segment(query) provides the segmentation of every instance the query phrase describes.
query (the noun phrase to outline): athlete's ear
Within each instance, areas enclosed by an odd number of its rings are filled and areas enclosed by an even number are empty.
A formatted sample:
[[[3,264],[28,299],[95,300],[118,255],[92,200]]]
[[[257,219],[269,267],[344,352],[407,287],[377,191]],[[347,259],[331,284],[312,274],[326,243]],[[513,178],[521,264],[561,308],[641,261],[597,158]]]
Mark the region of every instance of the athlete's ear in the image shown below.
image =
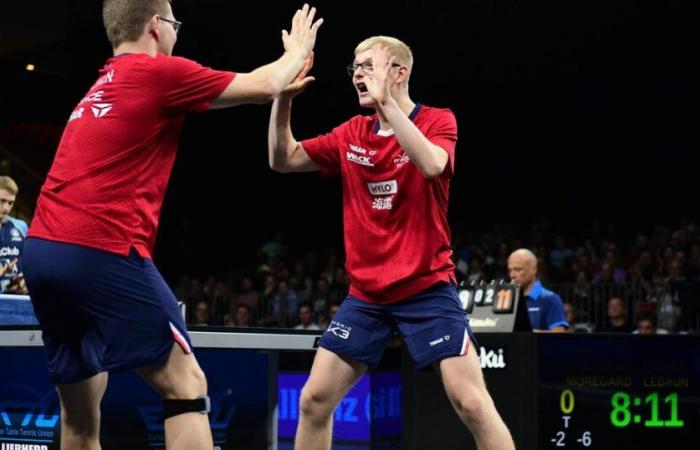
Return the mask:
[[[158,26],[159,22],[159,16],[156,14],[147,22],[146,27],[146,32],[152,36],[156,41],[160,41],[160,34]]]
[[[404,81],[408,78],[409,74],[410,73],[408,68],[404,66],[401,66],[397,68],[397,73],[395,81],[396,83],[400,83]]]

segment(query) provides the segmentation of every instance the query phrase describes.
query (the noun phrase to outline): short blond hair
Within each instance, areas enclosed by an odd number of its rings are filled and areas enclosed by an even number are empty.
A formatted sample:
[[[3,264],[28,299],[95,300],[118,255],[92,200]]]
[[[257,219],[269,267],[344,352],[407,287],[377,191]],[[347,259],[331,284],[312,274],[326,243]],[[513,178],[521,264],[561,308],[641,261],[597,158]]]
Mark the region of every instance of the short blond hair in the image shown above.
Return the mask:
[[[109,41],[114,49],[124,42],[137,41],[141,35],[146,24],[154,15],[165,15],[168,11],[167,6],[171,0],[104,0],[103,7],[103,21]]]
[[[396,38],[388,36],[378,35],[366,39],[359,43],[355,49],[354,55],[366,51],[379,44],[388,48],[390,55],[396,57],[396,62],[406,66],[409,70],[409,74],[412,70],[413,60],[413,55],[409,46],[402,41]]]
[[[14,180],[8,176],[0,176],[0,189],[5,189],[13,195],[17,196],[19,190],[18,186]]]

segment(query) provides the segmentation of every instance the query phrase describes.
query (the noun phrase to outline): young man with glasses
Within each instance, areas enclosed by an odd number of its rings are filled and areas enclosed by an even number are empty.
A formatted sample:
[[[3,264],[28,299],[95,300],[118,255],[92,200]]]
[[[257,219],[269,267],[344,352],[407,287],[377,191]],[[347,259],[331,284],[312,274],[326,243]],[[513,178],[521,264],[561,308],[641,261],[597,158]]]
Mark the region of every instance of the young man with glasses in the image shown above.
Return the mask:
[[[186,112],[270,101],[299,74],[311,54],[321,20],[314,21],[315,9],[306,5],[293,16],[291,30],[281,33],[285,52],[278,60],[247,73],[216,71],[188,59],[171,56],[181,24],[174,17],[168,0],[104,0],[102,17],[114,54],[100,72],[100,76],[70,115],[52,166],[41,191],[29,236],[25,243],[25,275],[37,317],[41,325],[51,379],[57,386],[61,402],[61,449],[99,449],[100,401],[105,391],[108,371],[135,369],[164,398],[165,442],[168,449],[213,449],[207,414],[209,407],[206,378],[192,354],[191,344],[176,300],[151,260],[162,202],[175,157],[179,135]]]
[[[472,431],[479,449],[506,450],[515,448],[510,433],[501,419],[485,386],[471,331],[457,295],[447,219],[449,185],[454,169],[454,151],[457,138],[456,120],[451,111],[413,103],[409,95],[408,82],[414,61],[408,45],[394,38],[376,35],[360,43],[355,50],[355,59],[348,68],[361,106],[374,109],[372,116],[356,116],[326,134],[299,142],[295,140],[290,125],[292,99],[303,91],[314,78],[307,75],[310,64],[273,102],[269,131],[269,156],[271,168],[281,172],[320,171],[323,176],[341,175],[343,189],[344,223],[347,269],[351,281],[350,292],[321,338],[310,376],[302,392],[300,403],[301,413],[295,446],[299,450],[331,449],[332,412],[340,400],[366,370],[378,364],[386,343],[395,332],[400,332],[418,368],[434,365],[441,378],[447,393],[459,416]]]

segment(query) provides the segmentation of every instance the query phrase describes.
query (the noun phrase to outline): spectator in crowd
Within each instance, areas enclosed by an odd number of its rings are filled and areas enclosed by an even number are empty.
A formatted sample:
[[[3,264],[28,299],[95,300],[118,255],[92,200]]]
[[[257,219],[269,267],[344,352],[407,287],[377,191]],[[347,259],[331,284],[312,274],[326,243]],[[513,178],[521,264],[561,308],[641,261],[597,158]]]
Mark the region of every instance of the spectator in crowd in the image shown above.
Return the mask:
[[[238,327],[247,327],[251,326],[251,308],[246,304],[241,304],[236,307],[236,312],[235,316],[234,325]]]
[[[320,316],[319,325],[319,329],[326,329],[330,323],[331,323],[340,307],[340,302],[332,302],[329,307],[327,313]]]
[[[246,274],[241,280],[240,291],[235,295],[234,300],[235,307],[242,305],[246,305],[252,312],[257,310],[260,297],[259,293],[255,289],[252,277]]]
[[[332,301],[332,296],[330,291],[328,282],[325,277],[322,276],[317,279],[315,291],[311,293],[309,300],[312,305],[314,313],[319,316],[326,314],[329,305]]]
[[[564,272],[565,268],[575,255],[571,248],[567,246],[565,238],[561,235],[556,237],[555,242],[555,247],[549,254],[550,261],[553,267],[560,273]]]
[[[601,265],[600,271],[595,274],[592,281],[595,284],[625,284],[625,274],[623,270],[614,267],[612,263],[606,260]]]
[[[347,294],[349,287],[349,281],[346,273],[344,267],[336,267],[335,273],[333,281],[330,288],[332,292],[339,293],[343,298]]]
[[[578,319],[577,308],[573,303],[569,302],[564,302],[563,305],[569,327],[568,326],[567,332],[573,333],[574,332],[593,332],[594,327],[591,323],[587,322],[580,322]]]
[[[230,327],[231,327],[235,326],[235,322],[231,314],[227,313],[224,315],[223,322],[223,326]]]
[[[598,331],[612,333],[628,333],[634,331],[634,326],[629,317],[629,312],[625,301],[620,297],[613,297],[608,300],[607,307],[607,316],[602,326],[598,327]]]
[[[26,222],[10,216],[19,190],[15,181],[8,176],[0,176],[0,293],[17,294],[27,294],[28,292],[22,269],[22,257],[24,242],[28,228]]]
[[[294,265],[294,269],[290,276],[289,280],[290,288],[294,289],[305,301],[308,301],[314,286],[313,280],[308,271],[306,264],[304,260],[297,260]]]
[[[268,306],[268,315],[261,320],[262,325],[267,326],[290,327],[292,323],[296,320],[295,315],[299,308],[300,300],[296,292],[288,287],[287,281],[280,281],[277,287],[277,291],[272,298]]]
[[[313,314],[311,306],[309,303],[303,303],[299,305],[298,314],[298,318],[299,322],[294,328],[298,330],[320,330],[319,326],[313,321]]]
[[[469,284],[478,282],[484,280],[484,273],[482,269],[482,262],[480,257],[474,256],[469,263],[469,268],[465,280]]]
[[[266,242],[260,247],[259,253],[261,261],[270,264],[274,259],[287,257],[288,252],[288,246],[286,242],[286,237],[284,232],[278,231],[273,239]]]
[[[656,334],[668,334],[667,330],[658,327],[656,315],[650,313],[640,314],[637,320],[636,329],[632,332],[635,334],[645,334],[649,335]]]
[[[207,325],[211,325],[210,321],[211,319],[210,315],[209,304],[204,300],[199,300],[195,305],[191,324],[200,326]]]
[[[509,276],[520,289],[524,296],[532,329],[536,332],[565,332],[569,326],[561,298],[555,293],[544,288],[537,278],[537,260],[534,254],[528,249],[518,249],[512,253],[508,259],[508,268]]]

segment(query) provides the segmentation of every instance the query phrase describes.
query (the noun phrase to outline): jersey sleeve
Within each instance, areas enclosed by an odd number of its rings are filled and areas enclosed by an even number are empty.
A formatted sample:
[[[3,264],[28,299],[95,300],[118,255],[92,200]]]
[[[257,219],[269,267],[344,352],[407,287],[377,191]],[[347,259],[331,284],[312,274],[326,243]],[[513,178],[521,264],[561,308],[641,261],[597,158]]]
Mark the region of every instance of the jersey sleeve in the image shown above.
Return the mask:
[[[235,72],[219,71],[203,66],[189,59],[178,57],[168,57],[162,56],[160,62],[161,75],[158,80],[162,90],[166,109],[176,111],[203,111],[209,108],[212,101],[219,97],[224,90],[236,76]]]
[[[346,127],[347,123],[335,128],[329,133],[318,136],[314,138],[304,140],[300,143],[309,157],[319,168],[321,174],[326,177],[336,175],[340,172],[341,166],[341,155]]]
[[[426,138],[432,143],[444,149],[448,153],[449,161],[449,175],[454,174],[454,166],[455,148],[457,140],[457,125],[455,116],[449,109],[441,110],[441,114],[437,115],[435,120],[431,127],[426,131]]]
[[[545,317],[547,325],[547,329],[550,330],[558,326],[562,326],[567,329],[569,326],[565,313],[562,300],[557,294],[552,294],[551,301]]]

